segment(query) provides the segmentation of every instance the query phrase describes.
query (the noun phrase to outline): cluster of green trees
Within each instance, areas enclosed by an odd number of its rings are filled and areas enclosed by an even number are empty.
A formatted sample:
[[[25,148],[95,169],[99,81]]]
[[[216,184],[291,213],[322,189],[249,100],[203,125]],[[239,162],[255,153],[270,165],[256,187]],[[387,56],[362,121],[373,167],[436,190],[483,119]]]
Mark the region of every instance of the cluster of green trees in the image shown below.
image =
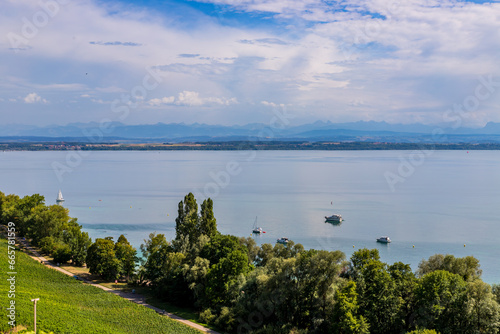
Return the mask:
[[[135,250],[122,235],[115,244],[111,238],[97,239],[91,246],[89,240],[86,261],[91,272],[107,279],[126,277],[137,284],[149,285],[159,297],[177,305],[195,307],[200,311],[200,319],[232,333],[330,333],[350,334],[363,333],[410,333],[414,334],[483,333],[493,334],[500,332],[500,286],[482,282],[479,261],[473,257],[457,258],[451,255],[435,255],[421,262],[417,271],[413,272],[409,265],[398,262],[390,265],[381,261],[377,250],[359,249],[347,260],[341,251],[307,250],[291,241],[287,245],[256,244],[253,238],[240,238],[218,232],[211,199],[205,199],[200,208],[191,192],[179,203],[175,240],[168,241],[163,234],[152,233],[140,248],[143,257],[138,258]],[[44,199],[36,195],[21,199],[1,194],[2,222],[18,219],[21,231],[39,245],[65,245],[82,244],[67,238],[76,221],[67,217],[67,211],[59,206],[41,207]],[[49,233],[38,225],[41,221],[45,226],[58,226]],[[56,222],[47,222],[47,216]]]
[[[15,223],[16,236],[30,239],[33,244],[41,248],[43,252],[52,256],[55,262],[64,263],[71,261],[75,265],[80,266],[84,264],[87,256],[87,250],[91,243],[91,240],[86,232],[82,232],[76,218],[70,218],[68,209],[58,205],[45,205],[45,200],[43,196],[36,194],[22,198],[13,194],[6,195],[0,191],[0,223],[6,225],[10,222]]]
[[[500,286],[492,287],[481,280],[478,260],[472,257],[456,258],[451,255],[435,255],[421,263],[415,274],[407,264],[399,262],[389,265],[381,261],[377,250],[361,249],[354,253],[348,262],[341,251],[305,250],[302,245],[293,243],[257,246],[253,239],[220,234],[217,230],[212,200],[205,200],[199,210],[193,195],[189,193],[179,205],[175,240],[168,242],[163,234],[151,234],[142,246],[143,262],[140,268],[141,281],[151,286],[164,299],[177,304],[197,307],[200,311],[200,318],[229,332],[240,333],[398,333],[498,333],[500,328]]]
[[[137,254],[136,250],[128,241],[123,234],[118,239],[116,243],[113,242],[112,237],[98,238],[89,248],[87,254],[86,263],[90,273],[96,275],[98,275],[107,280],[113,280],[122,277],[129,279],[134,276],[136,270]]]
[[[111,280],[121,277],[129,278],[135,275],[138,260],[136,255],[136,251],[122,234],[115,244],[110,237],[98,239],[93,243],[87,233],[82,231],[76,218],[70,218],[68,209],[60,205],[45,205],[45,200],[43,196],[36,194],[22,198],[13,194],[6,195],[0,191],[0,223],[6,225],[10,222],[15,223],[16,235],[30,240],[32,244],[40,248],[44,254],[51,255],[56,263],[65,263],[70,262],[77,267],[86,264],[92,274],[99,275],[105,279]]]
[[[70,218],[68,209],[60,205],[45,205],[45,200],[43,196],[36,194],[22,198],[13,194],[6,195],[0,191],[0,223],[6,225],[10,222],[15,223],[16,236],[29,239],[32,244],[40,248],[44,254],[51,255],[55,263],[65,263],[70,262],[77,267],[87,264],[90,272],[109,280],[121,277],[130,278],[135,274],[138,260],[136,255],[136,251],[122,234],[115,244],[110,237],[96,240],[93,244],[87,233],[82,231],[76,218]]]

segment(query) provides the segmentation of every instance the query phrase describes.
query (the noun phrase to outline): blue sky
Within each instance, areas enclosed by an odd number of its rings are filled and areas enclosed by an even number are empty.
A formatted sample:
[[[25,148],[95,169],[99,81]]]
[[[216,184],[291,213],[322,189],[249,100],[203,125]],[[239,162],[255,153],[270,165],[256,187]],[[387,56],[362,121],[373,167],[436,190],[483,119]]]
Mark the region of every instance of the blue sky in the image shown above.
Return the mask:
[[[128,124],[171,122],[222,124],[268,123],[278,113],[287,113],[292,125],[320,120],[338,122],[365,120],[410,123],[442,124],[459,117],[461,126],[481,126],[490,121],[499,122],[500,80],[500,6],[498,2],[473,1],[395,0],[225,0],[161,1],[5,0],[0,3],[0,125],[15,124],[45,125],[84,122],[118,121]]]

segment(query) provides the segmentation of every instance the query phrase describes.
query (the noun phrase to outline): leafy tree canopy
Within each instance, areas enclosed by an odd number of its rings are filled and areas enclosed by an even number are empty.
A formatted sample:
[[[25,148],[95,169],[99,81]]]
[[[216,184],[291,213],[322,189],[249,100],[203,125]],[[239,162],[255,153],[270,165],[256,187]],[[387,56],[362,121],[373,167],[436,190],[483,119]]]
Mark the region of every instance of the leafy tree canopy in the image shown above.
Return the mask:
[[[428,273],[438,270],[445,270],[451,273],[460,275],[464,280],[468,281],[477,279],[481,277],[482,271],[478,260],[472,256],[467,256],[463,258],[457,258],[449,254],[445,255],[439,254],[431,255],[428,260],[424,260],[418,265],[417,276],[421,277]]]

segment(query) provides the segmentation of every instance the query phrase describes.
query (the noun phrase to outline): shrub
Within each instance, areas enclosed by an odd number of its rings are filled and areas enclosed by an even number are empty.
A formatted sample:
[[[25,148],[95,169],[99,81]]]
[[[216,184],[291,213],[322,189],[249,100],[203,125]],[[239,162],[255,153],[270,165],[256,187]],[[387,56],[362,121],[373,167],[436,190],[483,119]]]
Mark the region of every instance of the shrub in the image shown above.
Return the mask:
[[[53,254],[55,250],[56,246],[56,242],[54,237],[53,236],[50,236],[42,238],[38,244],[44,254]]]
[[[199,314],[199,319],[200,321],[208,324],[213,322],[212,321],[214,320],[215,316],[212,312],[210,308],[206,309]]]
[[[53,256],[54,262],[59,263],[64,263],[68,262],[71,258],[72,257],[71,250],[69,246],[65,244],[60,244],[55,247],[53,254]]]

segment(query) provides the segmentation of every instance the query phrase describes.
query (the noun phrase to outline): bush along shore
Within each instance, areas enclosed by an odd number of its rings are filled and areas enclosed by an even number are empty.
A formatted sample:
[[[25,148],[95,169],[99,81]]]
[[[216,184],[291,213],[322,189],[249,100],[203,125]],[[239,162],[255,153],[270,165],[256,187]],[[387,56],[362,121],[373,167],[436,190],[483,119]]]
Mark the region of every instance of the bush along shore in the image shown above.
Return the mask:
[[[2,225],[15,224],[18,235],[26,238],[60,263],[69,262],[76,266],[86,265],[91,273],[109,281],[126,280],[130,286],[148,290],[159,298],[175,305],[195,309],[202,322],[209,323],[228,333],[395,333],[472,333],[498,333],[500,329],[500,286],[482,282],[479,261],[473,257],[456,258],[452,255],[437,254],[421,262],[415,272],[409,265],[399,262],[389,265],[381,261],[377,250],[359,249],[348,260],[341,251],[305,250],[303,246],[290,241],[286,244],[265,244],[258,246],[253,239],[220,234],[217,229],[212,199],[205,199],[200,207],[191,192],[179,202],[175,240],[167,240],[163,234],[152,233],[140,248],[142,258],[122,234],[116,242],[110,237],[92,241],[66,209],[59,205],[45,206],[43,197],[37,194],[20,198],[15,195],[6,195],[0,192],[0,215]],[[56,330],[60,327],[44,327],[45,331]]]

